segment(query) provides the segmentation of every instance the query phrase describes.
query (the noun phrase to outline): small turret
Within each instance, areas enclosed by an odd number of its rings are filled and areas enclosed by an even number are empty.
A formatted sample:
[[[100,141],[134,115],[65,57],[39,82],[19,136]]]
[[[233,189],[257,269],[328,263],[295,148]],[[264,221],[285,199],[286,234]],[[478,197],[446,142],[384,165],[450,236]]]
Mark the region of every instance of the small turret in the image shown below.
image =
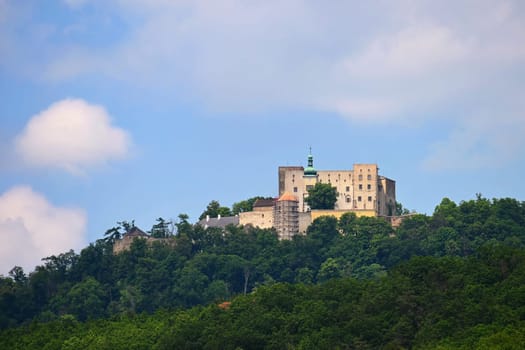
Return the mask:
[[[308,165],[304,170],[304,176],[310,177],[314,177],[317,176],[317,172],[315,168],[313,166],[313,157],[311,153],[311,149],[310,147],[310,152],[308,156]]]

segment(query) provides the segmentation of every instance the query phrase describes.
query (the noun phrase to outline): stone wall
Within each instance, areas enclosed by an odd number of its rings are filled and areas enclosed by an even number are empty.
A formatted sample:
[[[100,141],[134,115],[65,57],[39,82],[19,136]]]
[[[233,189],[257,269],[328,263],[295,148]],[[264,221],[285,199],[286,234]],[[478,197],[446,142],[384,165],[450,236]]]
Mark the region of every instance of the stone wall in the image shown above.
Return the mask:
[[[316,219],[322,216],[332,216],[338,218],[336,219],[340,219],[342,215],[346,214],[347,213],[353,213],[358,217],[366,216],[369,217],[375,217],[376,215],[375,211],[373,210],[312,210],[310,214],[311,214],[311,220],[312,222]]]
[[[125,236],[120,239],[115,241],[113,245],[113,254],[118,254],[125,250],[129,250],[132,244],[135,239],[144,239],[149,246],[155,242],[164,242],[168,244],[173,241],[168,238],[155,238],[147,236]]]
[[[274,216],[273,207],[264,207],[264,209],[260,209],[248,212],[239,213],[239,225],[251,225],[255,227],[264,228],[262,229],[274,227]]]

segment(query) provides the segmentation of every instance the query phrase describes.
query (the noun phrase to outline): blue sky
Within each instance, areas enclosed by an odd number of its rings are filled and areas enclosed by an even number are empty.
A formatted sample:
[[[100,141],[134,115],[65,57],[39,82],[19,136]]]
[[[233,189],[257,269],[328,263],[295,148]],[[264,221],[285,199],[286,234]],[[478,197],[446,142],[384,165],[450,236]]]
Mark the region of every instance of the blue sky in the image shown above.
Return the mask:
[[[460,202],[481,193],[488,198],[511,197],[524,200],[525,192],[521,177],[525,169],[525,7],[522,1],[349,1],[133,0],[0,0],[0,274],[19,264],[30,271],[43,257],[82,247],[100,237],[119,220],[133,220],[147,231],[159,216],[169,219],[186,212],[194,222],[213,198],[226,205],[257,195],[276,196],[278,165],[304,165],[311,145],[317,169],[350,169],[354,163],[378,163],[380,173],[397,181],[397,198],[406,207],[429,215],[444,196]]]

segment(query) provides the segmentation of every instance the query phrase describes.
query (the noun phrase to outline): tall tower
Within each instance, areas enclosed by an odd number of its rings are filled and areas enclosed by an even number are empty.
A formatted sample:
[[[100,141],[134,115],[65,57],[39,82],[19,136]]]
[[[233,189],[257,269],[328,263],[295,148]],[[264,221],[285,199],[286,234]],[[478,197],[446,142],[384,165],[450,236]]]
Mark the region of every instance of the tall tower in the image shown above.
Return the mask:
[[[287,191],[276,201],[274,208],[274,224],[280,239],[291,239],[294,235],[299,234],[299,223],[298,202],[297,198]]]
[[[305,188],[304,187],[303,197],[301,202],[303,203],[303,208],[301,208],[301,212],[309,211],[309,208],[305,202],[305,199],[308,195],[308,190],[314,187],[317,182],[317,170],[313,166],[313,156],[311,153],[311,147],[308,157],[308,165],[304,170],[303,177],[303,181]]]

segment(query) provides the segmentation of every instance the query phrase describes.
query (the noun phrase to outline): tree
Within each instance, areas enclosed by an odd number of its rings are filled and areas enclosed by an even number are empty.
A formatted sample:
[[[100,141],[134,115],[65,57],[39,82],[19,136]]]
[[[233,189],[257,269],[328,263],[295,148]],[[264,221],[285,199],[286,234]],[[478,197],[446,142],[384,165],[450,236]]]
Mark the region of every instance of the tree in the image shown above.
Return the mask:
[[[112,244],[117,240],[121,239],[124,234],[130,231],[135,227],[135,222],[134,220],[130,221],[132,222],[124,221],[117,222],[117,226],[115,226],[107,230],[104,234],[105,238],[103,239],[107,242]],[[125,230],[122,233],[121,230]]]
[[[173,232],[170,228],[172,226],[172,222],[170,221],[166,221],[161,217],[159,217],[156,224],[154,224],[149,232],[151,236],[151,237],[158,238],[164,238],[172,236]]]
[[[68,311],[75,315],[79,320],[84,321],[88,319],[98,318],[104,315],[104,300],[106,296],[102,285],[95,279],[89,276],[81,282],[75,284],[67,294],[66,297],[66,303]]]
[[[315,186],[308,190],[308,196],[305,200],[311,209],[334,209],[335,204],[337,200],[337,192],[336,188],[331,186],[330,184],[316,183]]]
[[[396,216],[400,216],[410,214],[410,212],[407,208],[403,207],[403,205],[399,202],[396,201],[395,206],[395,214]]]
[[[24,284],[26,283],[28,279],[22,267],[18,266],[14,266],[9,272],[9,276],[17,283],[20,284]]]
[[[212,218],[220,216],[230,216],[231,212],[229,208],[221,206],[219,202],[215,200],[212,200],[208,205],[205,211],[200,215],[199,220],[205,219],[207,215],[208,216]]]
[[[120,239],[122,239],[121,238],[123,234],[121,231],[121,227],[119,226],[115,226],[105,231],[107,232],[104,233],[105,239],[104,237],[105,242],[112,244],[116,241]]]

